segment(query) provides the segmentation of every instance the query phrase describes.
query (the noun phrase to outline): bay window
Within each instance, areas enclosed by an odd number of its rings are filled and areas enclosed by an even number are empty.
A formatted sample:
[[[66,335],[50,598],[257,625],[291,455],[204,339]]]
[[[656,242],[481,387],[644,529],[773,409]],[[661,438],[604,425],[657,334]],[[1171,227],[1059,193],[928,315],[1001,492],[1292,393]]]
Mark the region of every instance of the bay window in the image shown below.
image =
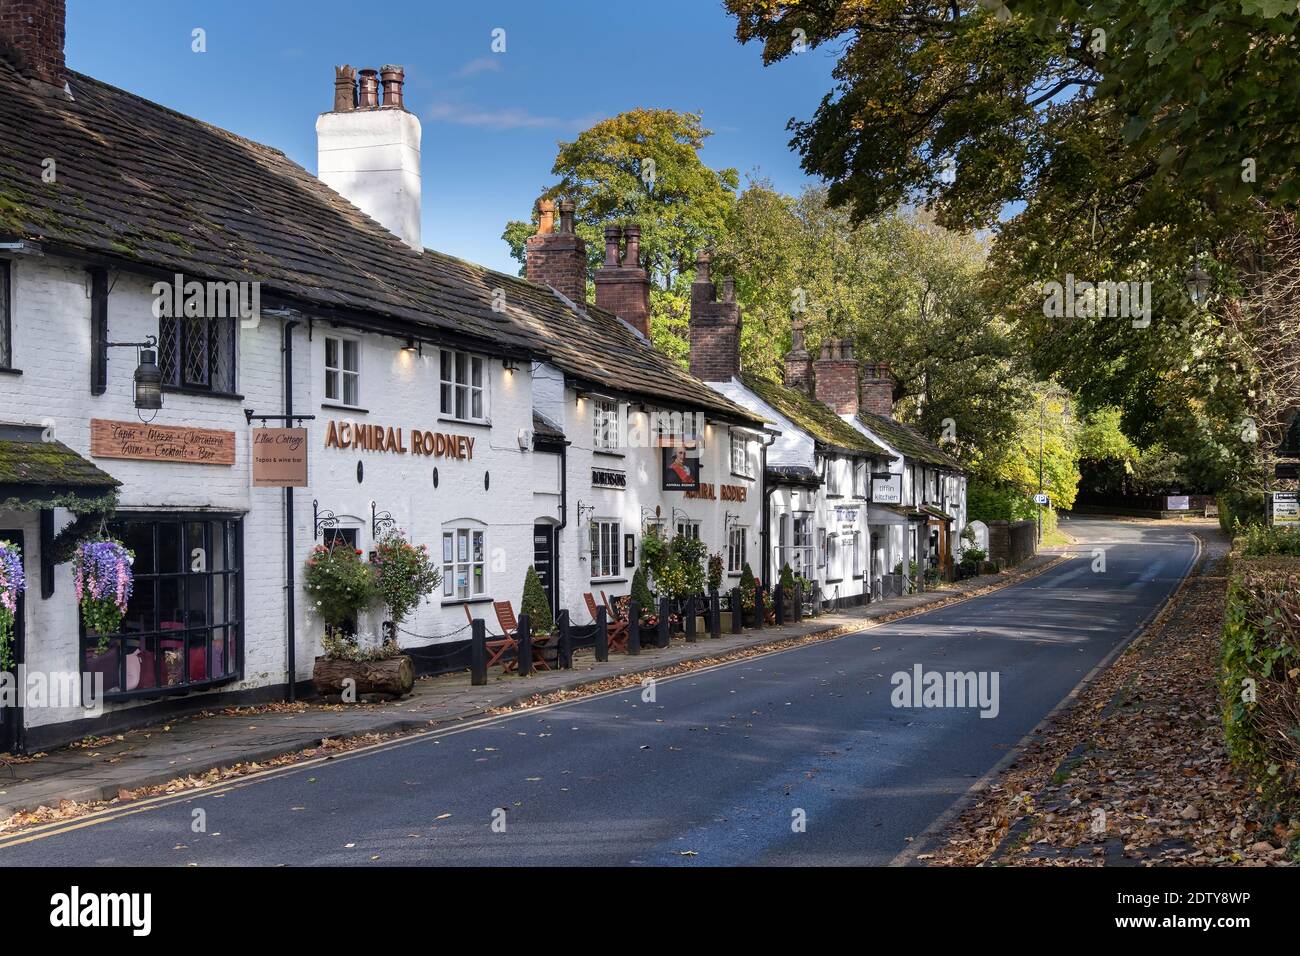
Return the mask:
[[[444,528],[442,539],[442,560],[443,598],[450,601],[469,600],[486,596],[486,553],[485,530],[474,527]]]
[[[484,393],[485,381],[484,358],[467,353],[443,349],[440,358],[440,413],[444,416],[462,420],[481,421],[486,420],[486,405]]]
[[[155,517],[132,517],[110,522],[107,530],[133,552],[133,591],[117,633],[103,635],[81,629],[83,672],[101,676],[106,697],[150,696],[236,679],[241,669],[242,633],[242,523],[235,517],[214,518],[210,515],[167,515]]]

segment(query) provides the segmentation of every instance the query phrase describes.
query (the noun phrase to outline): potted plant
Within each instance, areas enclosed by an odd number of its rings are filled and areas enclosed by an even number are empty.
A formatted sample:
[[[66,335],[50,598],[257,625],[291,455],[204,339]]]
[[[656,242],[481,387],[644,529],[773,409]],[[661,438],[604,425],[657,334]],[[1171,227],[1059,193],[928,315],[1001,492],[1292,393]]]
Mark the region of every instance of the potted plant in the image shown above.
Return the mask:
[[[657,625],[657,619],[656,606],[653,595],[649,589],[647,582],[647,576],[644,568],[638,568],[634,573],[630,594],[631,600],[637,602],[639,621],[642,627]],[[653,623],[647,623],[647,617],[653,617]]]
[[[430,556],[426,545],[412,545],[400,531],[391,531],[378,542],[371,562],[378,596],[389,609],[390,636],[396,639],[396,630],[421,601],[436,590],[442,579],[440,569]]]
[[[374,602],[379,593],[375,570],[361,559],[361,552],[345,546],[328,547],[321,545],[313,549],[306,562],[305,586],[311,601],[309,611],[323,620],[325,629],[322,639],[322,655],[315,660],[313,683],[318,693],[327,698],[337,697],[347,702],[355,702],[363,695],[402,696],[414,686],[414,669],[412,659],[402,654],[395,640],[390,637],[380,642],[378,646],[362,647],[357,636],[358,614]]]
[[[87,634],[97,636],[98,651],[107,650],[108,637],[118,632],[133,591],[133,570],[134,554],[116,539],[103,538],[82,542],[77,548],[74,571],[74,586],[83,624]]]
[[[708,558],[707,579],[707,586],[710,593],[720,592],[722,583],[724,570],[723,556],[719,553],[714,553]]]
[[[12,645],[15,629],[18,598],[25,589],[25,581],[21,550],[14,544],[6,540],[0,540],[0,666],[6,670],[13,666]]]
[[[747,563],[743,565],[739,586],[744,627],[755,627],[755,612],[757,588],[757,582],[749,565]]]
[[[803,603],[801,614],[808,616],[816,616],[820,609],[815,587],[812,581],[796,573],[794,580],[802,597]]]
[[[549,636],[554,630],[552,610],[540,579],[533,566],[529,566],[526,573],[521,605],[521,613],[528,616],[532,634],[537,637]]]

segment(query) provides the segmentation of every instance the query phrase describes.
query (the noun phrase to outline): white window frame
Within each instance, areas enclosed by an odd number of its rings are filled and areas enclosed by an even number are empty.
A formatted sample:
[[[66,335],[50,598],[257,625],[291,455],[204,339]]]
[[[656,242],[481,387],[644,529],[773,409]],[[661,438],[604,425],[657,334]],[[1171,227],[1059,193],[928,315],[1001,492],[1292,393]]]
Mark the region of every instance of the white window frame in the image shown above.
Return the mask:
[[[747,561],[747,529],[742,526],[731,528],[728,533],[727,554],[727,573],[732,574],[741,574]]]
[[[733,474],[748,478],[754,478],[751,457],[749,451],[750,438],[746,434],[733,429],[730,434],[731,448],[731,470]]]
[[[615,451],[622,447],[620,432],[620,404],[616,401],[600,398],[592,398],[593,410],[592,416],[593,428],[593,449],[601,451]]]
[[[863,550],[862,545],[863,534],[860,530],[852,532],[851,537],[852,542],[851,546],[852,550],[852,573],[854,578],[862,578],[864,574]]]
[[[853,473],[854,497],[861,499],[865,499],[868,493],[869,469],[867,460],[856,460],[853,466]]]
[[[822,532],[825,534],[824,541],[824,557],[827,580],[843,580],[842,565],[842,558],[839,538],[838,534]]]
[[[675,522],[675,532],[678,537],[684,536],[696,540],[701,540],[702,522],[698,520],[690,519],[682,519]]]
[[[445,525],[442,532],[440,556],[442,565],[443,583],[442,590],[443,603],[453,603],[484,598],[489,596],[487,575],[487,528],[477,524]]]
[[[593,581],[618,577],[622,569],[621,558],[621,522],[615,518],[592,518],[589,524],[591,568],[590,577]]]
[[[323,355],[324,375],[324,394],[326,402],[351,407],[360,407],[361,343],[359,339],[347,336],[328,335],[324,337]],[[349,345],[352,349],[353,369],[347,366],[347,354]],[[347,397],[347,386],[350,380],[354,393],[350,402]],[[334,363],[330,361],[331,346],[335,348]],[[335,385],[331,395],[331,379]]]
[[[488,361],[485,357],[467,352],[441,348],[439,363],[439,410],[441,417],[468,422],[486,422],[488,418]],[[457,409],[463,399],[463,414],[457,414]],[[478,371],[478,384],[474,384],[474,372]],[[478,414],[474,413],[475,399],[478,403]]]
[[[783,557],[783,565],[788,562],[794,572],[806,578],[815,577],[814,563],[815,559],[813,544],[813,516],[811,512],[797,512],[790,515],[790,542]],[[800,530],[801,521],[805,525],[801,534]],[[795,561],[797,555],[801,559]]]

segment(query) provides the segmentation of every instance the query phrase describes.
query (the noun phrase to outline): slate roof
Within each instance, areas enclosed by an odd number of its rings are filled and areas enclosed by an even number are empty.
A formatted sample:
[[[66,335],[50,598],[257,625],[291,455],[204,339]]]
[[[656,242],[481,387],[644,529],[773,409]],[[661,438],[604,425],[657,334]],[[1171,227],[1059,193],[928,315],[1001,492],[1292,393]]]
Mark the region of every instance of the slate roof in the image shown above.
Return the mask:
[[[742,372],[740,377],[743,385],[799,428],[824,445],[850,452],[882,457],[890,457],[886,450],[843,420],[829,407],[796,389]]]
[[[905,456],[956,472],[965,472],[959,461],[947,454],[937,445],[926,438],[914,428],[892,418],[861,410],[858,415],[858,420],[880,438]]]
[[[822,484],[822,478],[813,468],[801,465],[785,465],[769,464],[766,469],[767,478],[774,484],[794,484],[814,486]]]
[[[180,272],[209,279],[261,282],[262,297],[426,327],[449,338],[466,338],[495,353],[548,358],[573,377],[745,421],[761,421],[694,379],[611,315],[590,308],[584,315],[566,306],[550,289],[430,250],[417,253],[281,152],[69,70],[73,101],[38,92],[7,63],[0,61],[0,232],[39,242],[50,252],[70,251],[167,273]],[[56,159],[56,183],[44,183],[41,174],[45,157]],[[505,310],[492,310],[495,289],[505,289]]]

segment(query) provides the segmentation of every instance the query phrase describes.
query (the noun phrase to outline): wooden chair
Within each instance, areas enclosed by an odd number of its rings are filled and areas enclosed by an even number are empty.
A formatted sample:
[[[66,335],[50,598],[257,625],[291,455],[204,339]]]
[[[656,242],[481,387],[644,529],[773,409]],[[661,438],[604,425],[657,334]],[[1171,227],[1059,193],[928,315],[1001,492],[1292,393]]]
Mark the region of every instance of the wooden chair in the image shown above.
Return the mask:
[[[608,648],[612,651],[621,651],[626,653],[628,637],[628,622],[616,612],[610,603],[604,591],[601,591],[601,597],[606,609],[607,635]],[[598,608],[593,594],[588,592],[584,595],[591,618],[595,623]]]
[[[505,673],[513,670],[517,662],[504,656],[509,651],[517,651],[518,643],[516,635],[518,623],[512,607],[507,600],[493,604],[502,633],[501,637],[491,636],[486,642],[489,658],[486,666],[490,667],[499,662]]]
[[[501,628],[509,642],[509,647],[518,650],[518,620],[509,601],[500,601],[493,604]],[[551,670],[555,655],[548,652],[554,640],[554,635],[540,636],[534,634],[531,639],[532,663],[534,669]],[[502,660],[503,669],[508,672],[517,666],[516,661]],[[489,660],[489,666],[505,653],[505,646]],[[488,641],[488,645],[491,649],[494,642]]]

